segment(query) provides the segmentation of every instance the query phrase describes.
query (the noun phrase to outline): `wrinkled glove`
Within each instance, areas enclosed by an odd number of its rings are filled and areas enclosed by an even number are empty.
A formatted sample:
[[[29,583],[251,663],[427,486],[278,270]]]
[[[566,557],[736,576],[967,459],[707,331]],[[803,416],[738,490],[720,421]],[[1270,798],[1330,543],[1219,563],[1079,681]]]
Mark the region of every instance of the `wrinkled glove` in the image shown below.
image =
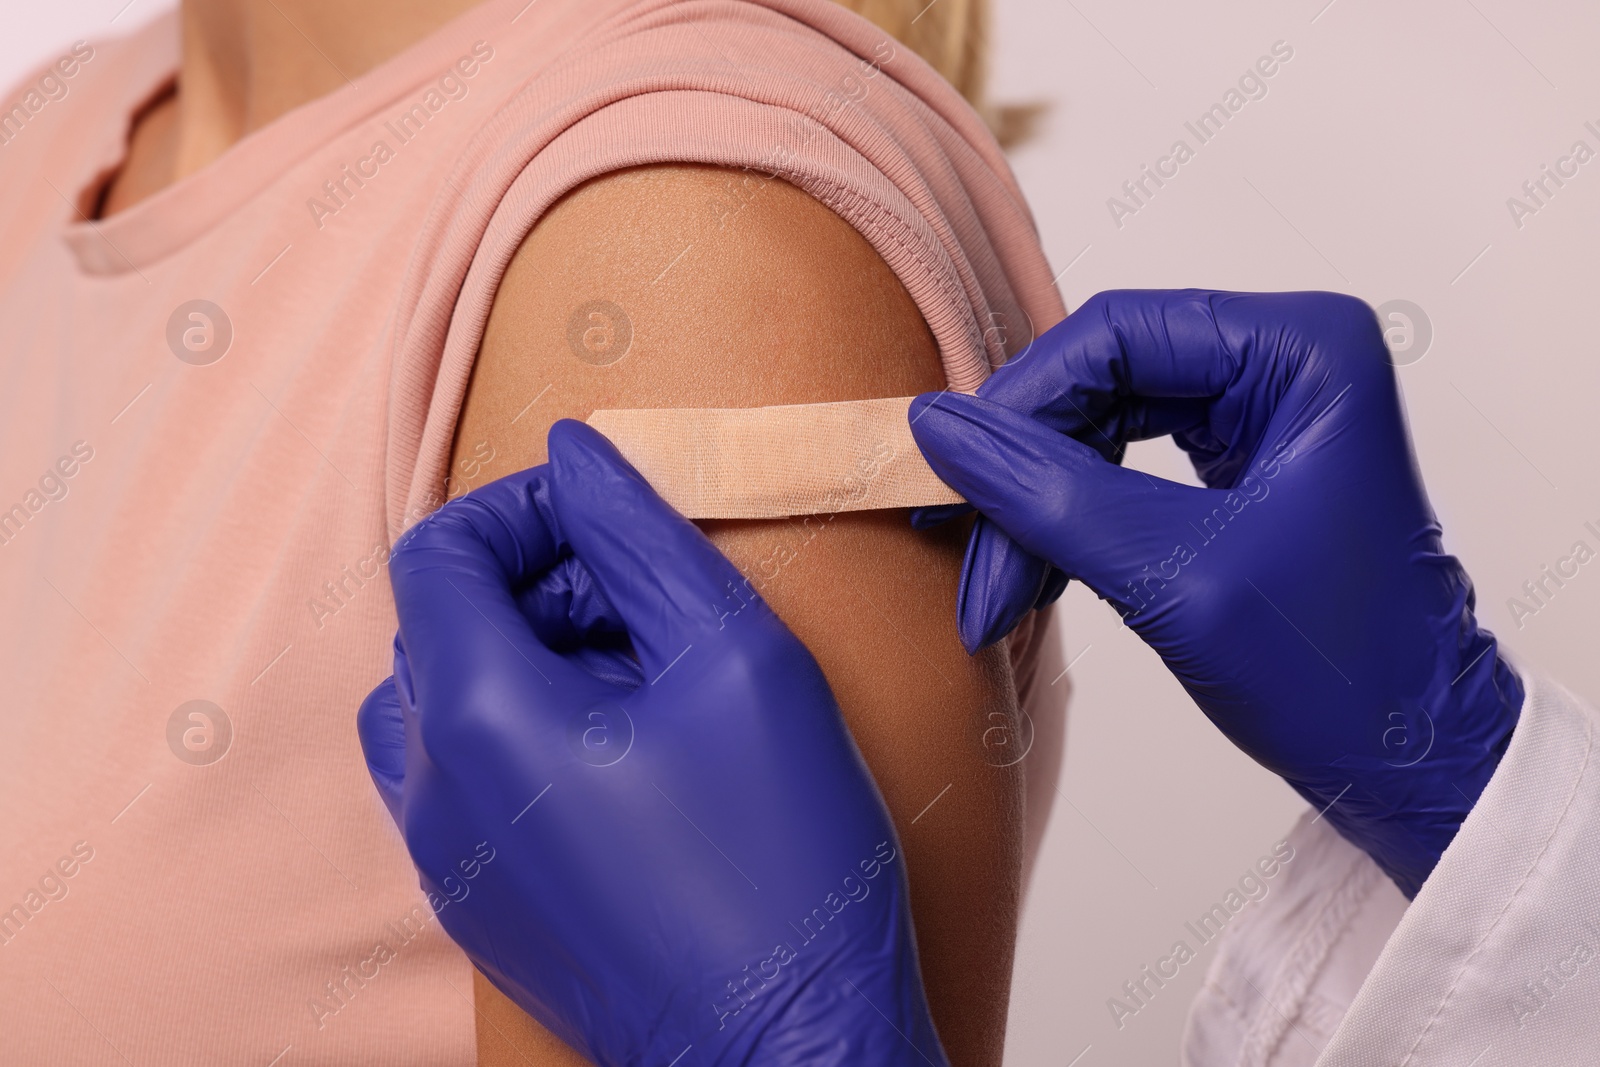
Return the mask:
[[[1493,774],[1520,714],[1523,686],[1474,617],[1474,590],[1458,559],[1446,554],[1411,449],[1395,379],[1375,314],[1356,299],[1327,293],[1241,294],[1190,290],[1101,293],[994,374],[975,396],[930,393],[912,403],[911,428],[934,471],[982,512],[964,565],[960,626],[969,650],[997,639],[1061,584],[1049,570],[1083,581],[1156,651],[1211,720],[1246,753],[1280,775],[1414,897]],[[1127,442],[1167,435],[1188,453],[1206,489],[1177,484],[1116,466]]]
[[[359,731],[373,779],[400,829],[443,927],[496,986],[532,1016],[598,1065],[945,1064],[922,991],[899,845],[888,815],[814,658],[698,529],[667,506],[598,432],[565,420],[549,432],[550,464],[512,475],[448,504],[405,534],[389,562],[399,620],[394,673],[360,708]]]

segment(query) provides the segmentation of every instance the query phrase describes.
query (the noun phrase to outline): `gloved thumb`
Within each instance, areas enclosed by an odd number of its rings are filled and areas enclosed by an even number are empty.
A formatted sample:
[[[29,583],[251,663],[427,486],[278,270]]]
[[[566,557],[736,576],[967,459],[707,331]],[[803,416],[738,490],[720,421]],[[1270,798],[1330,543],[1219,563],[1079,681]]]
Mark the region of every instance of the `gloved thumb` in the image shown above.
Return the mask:
[[[1068,580],[1060,570],[1022,548],[999,527],[981,514],[974,521],[962,566],[957,604],[958,634],[969,655],[1008,636],[1029,614],[1054,602],[1064,590]]]
[[[1088,585],[1096,594],[1117,604],[1124,603],[1123,589],[1144,567],[1171,555],[1175,541],[1183,541],[1186,517],[1208,513],[1211,491],[1179,484],[1111,464],[1093,449],[1012,409],[974,396],[947,392],[920,396],[912,402],[909,419],[913,434],[934,472],[1022,548]],[[995,613],[1012,609],[1015,598],[965,591],[963,610]],[[1003,620],[962,618],[962,634],[991,634]],[[989,577],[980,569],[969,568],[968,581],[977,582]]]
[[[402,800],[406,761],[405,727],[395,680],[392,675],[374,689],[362,703],[357,716],[357,729],[369,773],[386,807],[397,824],[401,824]]]
[[[658,677],[694,644],[758,601],[742,575],[696,526],[670,507],[600,432],[570,419],[554,423],[547,438],[552,472],[552,500],[564,538],[627,626],[647,682]]]

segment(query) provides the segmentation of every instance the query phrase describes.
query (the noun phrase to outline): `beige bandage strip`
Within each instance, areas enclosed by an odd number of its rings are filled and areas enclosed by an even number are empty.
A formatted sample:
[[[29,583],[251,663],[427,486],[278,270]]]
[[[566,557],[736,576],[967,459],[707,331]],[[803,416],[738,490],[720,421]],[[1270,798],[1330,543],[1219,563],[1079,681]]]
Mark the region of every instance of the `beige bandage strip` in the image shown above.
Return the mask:
[[[605,434],[665,499],[686,517],[700,519],[755,519],[955,503],[963,499],[935,476],[915,443],[908,424],[909,397],[751,408],[708,408],[597,410],[587,423]]]

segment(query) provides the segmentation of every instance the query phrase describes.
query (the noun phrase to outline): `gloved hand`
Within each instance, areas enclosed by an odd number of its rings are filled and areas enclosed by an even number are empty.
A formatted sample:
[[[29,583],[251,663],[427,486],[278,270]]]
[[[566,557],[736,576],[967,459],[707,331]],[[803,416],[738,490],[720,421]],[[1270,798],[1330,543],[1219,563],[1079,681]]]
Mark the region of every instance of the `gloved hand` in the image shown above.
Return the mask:
[[[911,429],[934,470],[986,516],[968,548],[960,625],[969,648],[1001,637],[1039,598],[1049,564],[1086,584],[1156,651],[1212,721],[1244,751],[1284,778],[1413,897],[1497,767],[1519,715],[1523,686],[1474,617],[1472,585],[1458,560],[1446,554],[1413,457],[1391,364],[1373,311],[1356,299],[1325,293],[1245,294],[1190,291],[1116,291],[1097,295],[971,395],[928,394],[911,405]],[[1116,466],[1126,441],[1169,435],[1188,453],[1207,489],[1180,485]]]
[[[369,696],[359,714],[359,731],[373,779],[399,826],[443,927],[493,983],[532,1016],[597,1064],[945,1064],[921,987],[898,841],[888,815],[814,658],[698,529],[667,506],[598,432],[563,420],[549,432],[550,464],[510,476],[449,503],[404,535],[389,561],[399,620],[394,675]],[[638,663],[625,667],[624,626]]]

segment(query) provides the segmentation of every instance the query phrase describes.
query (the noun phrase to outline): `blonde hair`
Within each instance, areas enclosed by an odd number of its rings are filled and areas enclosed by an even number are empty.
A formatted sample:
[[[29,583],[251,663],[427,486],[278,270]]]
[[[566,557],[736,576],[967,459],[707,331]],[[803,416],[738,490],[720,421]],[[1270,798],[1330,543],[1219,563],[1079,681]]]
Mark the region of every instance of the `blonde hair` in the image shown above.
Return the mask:
[[[874,0],[837,0],[844,6],[874,23],[921,56],[977,107],[983,95],[988,25],[988,6],[986,0]]]
[[[989,0],[837,0],[840,4],[872,22],[917,53],[958,90],[987,121],[1001,145],[1008,147],[1028,138],[1046,107],[1038,104],[992,107],[985,98],[989,28]]]

